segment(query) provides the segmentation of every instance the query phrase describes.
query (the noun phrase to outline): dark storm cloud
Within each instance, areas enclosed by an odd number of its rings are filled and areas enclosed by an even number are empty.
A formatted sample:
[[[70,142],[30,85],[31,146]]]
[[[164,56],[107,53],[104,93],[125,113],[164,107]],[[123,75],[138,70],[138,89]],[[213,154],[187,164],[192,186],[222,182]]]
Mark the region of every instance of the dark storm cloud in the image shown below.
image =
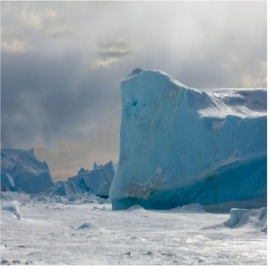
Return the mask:
[[[73,2],[1,2],[1,139],[2,147],[36,147],[44,157],[48,157],[48,163],[53,162],[53,170],[64,171],[89,162],[112,159],[117,162],[118,154],[121,110],[120,97],[120,81],[135,68],[162,70],[187,86],[199,88],[246,87],[266,87],[267,46],[266,21],[266,2],[194,2],[190,1],[180,2]]]
[[[81,64],[82,60],[82,56],[77,53],[70,53],[59,59],[47,55],[46,57],[36,54],[23,54],[19,55],[11,54],[2,54],[2,64],[5,68],[2,69],[2,79],[1,83],[2,93],[1,103],[2,111],[2,146],[12,146],[18,143],[36,141],[39,139],[46,142],[58,140],[63,136],[66,138],[82,138],[86,135],[83,127],[87,125],[89,133],[91,133],[91,122],[95,122],[99,117],[103,117],[103,108],[106,108],[106,104],[111,98],[110,91],[107,95],[108,99],[101,98],[111,85],[103,82],[104,79],[102,74],[93,72],[84,72]]]

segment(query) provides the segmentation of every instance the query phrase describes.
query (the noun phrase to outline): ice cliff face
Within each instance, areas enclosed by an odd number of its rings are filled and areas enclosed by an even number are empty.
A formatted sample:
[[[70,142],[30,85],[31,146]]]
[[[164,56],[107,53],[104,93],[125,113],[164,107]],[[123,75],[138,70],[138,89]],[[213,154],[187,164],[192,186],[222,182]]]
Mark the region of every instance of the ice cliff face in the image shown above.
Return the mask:
[[[44,162],[39,161],[34,154],[33,150],[9,149],[1,149],[1,185],[6,184],[11,191],[15,191],[19,189],[27,193],[38,194],[36,193],[42,192],[54,185],[49,171],[48,165]]]
[[[267,157],[266,146],[266,115],[266,89],[223,89],[204,91],[188,88],[163,72],[147,70],[135,69],[121,84],[122,108],[122,116],[120,138],[120,154],[117,172],[110,190],[113,209],[125,209],[136,203],[146,208],[159,209],[167,209],[187,204],[198,203],[205,205],[211,205],[231,201],[240,201],[266,197],[266,161]]]

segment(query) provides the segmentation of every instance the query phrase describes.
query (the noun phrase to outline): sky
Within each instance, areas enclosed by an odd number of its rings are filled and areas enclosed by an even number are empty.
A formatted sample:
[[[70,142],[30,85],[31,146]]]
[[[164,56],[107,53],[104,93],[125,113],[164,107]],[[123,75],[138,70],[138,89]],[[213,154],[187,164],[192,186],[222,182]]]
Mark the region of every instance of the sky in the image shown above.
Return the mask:
[[[76,175],[80,168],[92,169],[93,163],[104,164],[111,160],[118,163],[121,114],[120,82],[136,68],[161,70],[187,86],[199,89],[208,89],[228,87],[247,88],[267,88],[267,2],[248,2],[219,1],[209,2],[176,1],[144,2],[68,2],[64,1],[60,2],[7,2],[1,1],[1,147],[28,149],[33,148],[37,157],[47,162],[54,180],[65,180],[70,176]]]

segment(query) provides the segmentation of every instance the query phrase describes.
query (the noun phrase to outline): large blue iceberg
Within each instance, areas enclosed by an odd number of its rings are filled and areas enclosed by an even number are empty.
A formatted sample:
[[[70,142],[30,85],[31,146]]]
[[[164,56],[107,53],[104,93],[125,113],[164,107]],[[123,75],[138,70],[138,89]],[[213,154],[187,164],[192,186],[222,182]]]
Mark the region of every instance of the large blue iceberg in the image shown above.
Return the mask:
[[[199,90],[190,88],[180,83],[163,72],[157,71],[136,69],[121,82],[122,112],[120,139],[120,150],[118,168],[110,190],[110,195],[113,210],[126,209],[133,205],[140,205],[147,209],[168,209],[188,204],[197,203],[204,205],[216,205],[228,202],[251,201],[258,200],[266,205],[267,185],[267,100],[266,89],[233,89]]]

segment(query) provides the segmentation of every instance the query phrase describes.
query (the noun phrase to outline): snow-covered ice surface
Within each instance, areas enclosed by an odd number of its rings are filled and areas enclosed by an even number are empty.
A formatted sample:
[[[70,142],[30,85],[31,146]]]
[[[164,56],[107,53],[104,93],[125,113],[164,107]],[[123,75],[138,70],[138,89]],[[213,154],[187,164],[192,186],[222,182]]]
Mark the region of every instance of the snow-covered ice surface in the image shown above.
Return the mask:
[[[234,210],[233,218],[240,217],[234,226],[230,227],[230,214],[206,213],[199,204],[191,205],[168,210],[149,211],[135,205],[126,210],[112,211],[110,201],[93,196],[84,197],[79,195],[75,201],[68,201],[63,197],[57,201],[56,197],[36,196],[7,192],[1,192],[1,264],[30,264],[49,265],[54,264],[91,265],[154,265],[158,264],[167,265],[237,265],[241,264],[250,265],[267,265],[267,258],[266,209],[247,211],[245,216]],[[22,219],[15,218],[14,212],[19,212]]]

